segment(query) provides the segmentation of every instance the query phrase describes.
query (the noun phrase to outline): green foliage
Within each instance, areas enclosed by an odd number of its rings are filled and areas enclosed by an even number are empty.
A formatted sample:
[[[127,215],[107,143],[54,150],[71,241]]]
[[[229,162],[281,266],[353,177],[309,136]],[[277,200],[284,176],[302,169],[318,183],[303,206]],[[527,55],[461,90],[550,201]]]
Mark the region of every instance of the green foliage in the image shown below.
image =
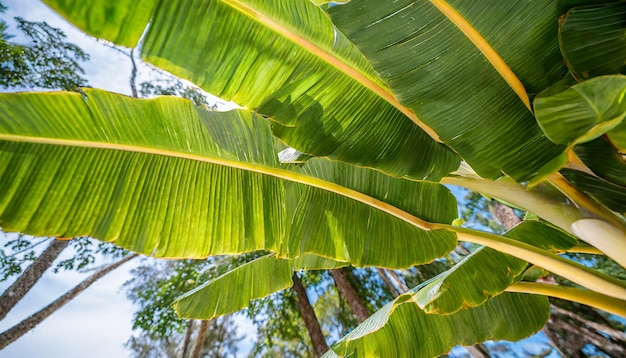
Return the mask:
[[[87,80],[82,76],[86,73],[79,63],[89,60],[89,55],[76,45],[66,42],[66,35],[60,30],[49,25],[45,22],[30,22],[18,17],[16,17],[17,27],[28,38],[28,43],[24,45],[10,43],[5,32],[6,28],[4,21],[0,26],[0,86],[6,88],[38,88],[71,90],[75,91],[88,85]]]
[[[151,262],[146,260],[141,266],[134,268],[131,272],[133,277],[124,284],[128,298],[140,308],[134,313],[133,322],[133,329],[136,333],[130,338],[126,345],[137,358],[143,358],[164,356],[175,357],[179,356],[184,333],[190,320],[180,318],[173,309],[172,304],[177,297],[187,292],[206,281],[218,276],[222,272],[248,258],[215,257],[207,260],[184,260],[160,262]],[[211,320],[208,334],[204,343],[203,353],[213,357],[225,357],[235,354],[238,348],[237,344],[242,338],[237,333],[235,324],[231,315]]]
[[[302,318],[297,308],[295,292],[289,288],[262,299],[250,302],[246,313],[255,325],[257,329],[257,340],[249,356],[260,357],[286,356],[291,357],[314,357],[314,352]],[[305,288],[309,282],[309,277],[316,276],[316,273],[308,273],[301,277]]]
[[[166,80],[154,81],[147,81],[140,83],[139,94],[140,92],[141,97],[148,98],[163,95],[177,96],[191,100],[196,106],[206,108],[212,108],[205,95],[203,95],[202,91],[195,87],[188,86],[179,80],[174,79],[170,81]]]
[[[624,2],[618,1],[602,4],[606,1],[588,1],[586,5],[572,8],[562,17],[559,36],[562,52],[566,63],[572,73],[581,81],[587,79],[602,75],[619,73],[626,74],[626,66],[623,61],[626,56],[626,40],[623,35],[625,23],[626,9]]]
[[[186,320],[178,317],[171,305],[176,298],[199,284],[198,279],[198,274],[214,264],[208,260],[184,260],[180,261],[168,261],[152,265],[143,265],[133,269],[130,274],[134,277],[123,285],[127,291],[127,297],[141,308],[134,314],[133,323],[133,329],[138,329],[147,333],[153,339],[164,339],[175,333],[181,334],[186,326]]]
[[[14,275],[20,274],[25,266],[36,259],[37,256],[32,249],[42,243],[47,241],[47,239],[40,239],[40,241],[34,244],[27,238],[23,235],[19,235],[15,240],[7,240],[3,247],[8,249],[8,253],[4,250],[0,250],[0,282],[2,282]]]
[[[60,271],[74,270],[78,271],[90,269],[99,257],[104,256],[111,258],[119,258],[128,255],[128,251],[109,243],[99,242],[88,237],[77,237],[69,242],[69,247],[73,252],[71,256],[56,263],[52,270],[55,274]],[[12,276],[20,274],[29,264],[37,258],[37,247],[45,242],[49,242],[50,238],[35,238],[24,235],[18,235],[17,238],[6,241],[3,246],[6,250],[0,250],[0,282],[3,282]]]

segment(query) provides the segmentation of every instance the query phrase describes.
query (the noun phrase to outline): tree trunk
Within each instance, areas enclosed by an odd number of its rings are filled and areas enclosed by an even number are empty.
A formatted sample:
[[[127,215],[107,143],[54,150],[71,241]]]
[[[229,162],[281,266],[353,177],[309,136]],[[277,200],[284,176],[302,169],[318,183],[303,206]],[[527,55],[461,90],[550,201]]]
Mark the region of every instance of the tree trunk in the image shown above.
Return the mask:
[[[208,331],[209,327],[209,320],[202,320],[200,325],[198,329],[198,333],[195,341],[194,348],[192,352],[191,358],[199,358],[201,354]]]
[[[182,349],[181,358],[185,358],[187,355],[189,349],[189,345],[191,340],[191,336],[193,332],[193,330],[194,320],[189,320],[185,334]]]
[[[345,298],[349,305],[352,312],[359,322],[365,321],[370,315],[370,313],[362,300],[361,300],[356,291],[348,279],[345,267],[344,268],[330,270],[330,272],[340,293]]]
[[[130,52],[129,56],[131,61],[132,68],[131,69],[130,84],[132,96],[134,98],[138,98],[138,94],[136,85],[137,69],[137,68],[134,57],[134,47]]]
[[[330,349],[326,342],[320,326],[315,313],[306,294],[306,290],[296,273],[294,273],[292,277],[294,283],[293,288],[296,293],[296,300],[301,314],[304,320],[306,328],[312,341],[313,347],[317,357],[321,357],[326,352]]]
[[[396,290],[401,294],[409,290],[403,279],[401,279],[397,273],[393,270],[389,270],[385,269],[385,273],[389,276],[394,284],[394,287],[396,287]]]
[[[59,309],[102,277],[138,255],[134,254],[126,257],[114,263],[107,266],[91,275],[69,291],[50,304],[21,322],[0,334],[0,351],[29,331],[34,328],[49,316]]]
[[[393,298],[399,297],[400,293],[390,280],[386,273],[386,270],[377,267],[376,270],[378,274],[385,284],[390,292]]]
[[[8,313],[30,290],[42,276],[45,271],[49,268],[59,255],[69,244],[69,240],[59,240],[53,239],[51,243],[35,261],[30,265],[26,269],[10,287],[6,289],[0,298],[0,320],[2,320]]]
[[[477,358],[487,358],[491,357],[489,352],[484,345],[479,343],[473,346],[465,346],[464,348],[469,352],[472,357]]]
[[[588,320],[570,311],[551,304],[552,314],[548,322],[543,331],[556,345],[565,355],[573,357],[587,357],[581,350],[585,345],[592,344],[598,349],[613,357],[621,357],[626,356],[626,334],[612,328],[596,322]]]
[[[565,309],[555,305],[551,305],[551,309],[556,315],[560,315],[569,317],[585,325],[590,328],[603,333],[603,334],[608,335],[611,339],[625,343],[626,343],[626,333],[605,325],[597,322],[588,320],[581,316],[577,314]]]
[[[509,230],[523,221],[514,213],[513,209],[497,201],[492,201],[491,205],[493,214],[496,220],[507,230]]]

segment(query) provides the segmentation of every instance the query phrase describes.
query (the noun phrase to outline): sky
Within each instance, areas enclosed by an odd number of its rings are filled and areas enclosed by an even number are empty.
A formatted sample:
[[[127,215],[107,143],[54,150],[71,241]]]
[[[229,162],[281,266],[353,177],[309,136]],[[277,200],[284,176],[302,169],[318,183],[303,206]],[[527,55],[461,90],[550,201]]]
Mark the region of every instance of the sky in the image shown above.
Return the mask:
[[[130,278],[130,271],[138,262],[131,261],[101,279],[30,332],[0,352],[0,358],[44,357],[48,358],[109,357],[128,357],[130,352],[124,348],[124,344],[131,335],[132,329],[131,321],[135,308],[120,288],[124,282]],[[8,34],[20,35],[11,19],[17,15],[29,21],[45,21],[50,25],[61,29],[68,37],[68,41],[78,45],[90,55],[90,61],[81,64],[86,73],[90,86],[128,95],[131,93],[129,82],[131,67],[130,58],[82,33],[39,1],[35,0],[0,0],[9,9],[1,16],[9,25]],[[6,330],[54,300],[83,280],[90,273],[82,274],[72,271],[65,271],[57,274],[46,272],[43,278],[9,314],[4,320],[0,321],[0,331]],[[243,357],[251,348],[254,327],[250,321],[239,316],[238,320],[240,334],[249,336],[241,344],[239,350]],[[144,65],[139,64],[139,82],[160,77]],[[0,248],[8,239],[0,233]],[[16,36],[10,40],[16,42],[24,41],[24,37]],[[0,283],[1,293],[11,282]],[[71,252],[66,252],[59,260],[66,258]]]

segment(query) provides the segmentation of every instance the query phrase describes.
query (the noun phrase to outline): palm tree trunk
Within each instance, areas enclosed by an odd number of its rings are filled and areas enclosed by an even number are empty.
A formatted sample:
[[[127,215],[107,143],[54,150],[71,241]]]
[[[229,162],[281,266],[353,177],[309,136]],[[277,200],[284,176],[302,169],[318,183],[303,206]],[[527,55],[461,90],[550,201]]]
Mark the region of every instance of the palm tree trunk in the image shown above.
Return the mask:
[[[305,324],[313,345],[313,347],[317,357],[321,357],[326,352],[330,349],[326,342],[320,326],[315,313],[311,305],[303,285],[296,273],[294,273],[292,277],[294,283],[293,288],[296,293],[296,300],[298,304],[300,312],[304,320]]]
[[[191,336],[193,332],[193,330],[194,320],[189,320],[185,334],[185,335],[182,348],[181,358],[185,358],[187,355],[189,349],[189,345],[191,340]]]
[[[200,325],[198,329],[198,334],[195,341],[194,348],[192,353],[191,358],[199,358],[201,353],[204,346],[204,342],[206,338],[208,332],[209,326],[209,320],[202,320]]]
[[[69,240],[59,240],[53,239],[51,243],[35,261],[30,265],[26,269],[19,277],[0,297],[0,320],[2,320],[8,313],[30,290],[42,276],[45,271],[49,268],[59,255],[69,244]]]
[[[59,309],[102,277],[128,261],[136,257],[136,254],[132,254],[114,263],[107,266],[91,275],[69,291],[50,304],[21,322],[0,334],[0,351],[12,343],[29,331],[34,328],[49,316]]]
[[[348,278],[345,268],[336,269],[329,270],[341,295],[345,298],[349,305],[352,312],[359,322],[365,321],[371,314],[364,303],[360,298]]]

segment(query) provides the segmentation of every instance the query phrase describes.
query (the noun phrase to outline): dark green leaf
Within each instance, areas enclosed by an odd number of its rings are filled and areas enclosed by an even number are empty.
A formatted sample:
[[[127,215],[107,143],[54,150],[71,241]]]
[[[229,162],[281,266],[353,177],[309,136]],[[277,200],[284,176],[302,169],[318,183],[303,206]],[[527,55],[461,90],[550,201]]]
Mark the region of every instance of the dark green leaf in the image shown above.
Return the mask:
[[[625,214],[626,212],[626,186],[621,186],[579,171],[565,168],[561,170],[561,173],[576,187],[594,198],[611,209],[620,213]]]
[[[545,138],[520,96],[537,93],[564,76],[565,72],[555,36],[558,16],[557,1],[544,0],[536,2],[504,1],[451,1],[447,2],[487,42],[512,70],[507,74],[518,77],[526,90],[517,88],[521,93],[516,92],[472,42],[436,5],[444,2],[405,0],[352,0],[348,4],[332,7],[328,10],[336,26],[361,49],[379,75],[389,86],[400,102],[414,111],[419,119],[434,129],[442,140],[462,156],[479,175],[488,178],[496,178],[505,173],[518,180],[527,180],[563,151],[562,147],[551,143]],[[556,170],[556,165],[551,165],[550,171]]]
[[[574,150],[579,159],[597,175],[604,179],[619,185],[626,186],[626,161],[623,155],[616,150],[606,139],[601,137],[589,142],[575,146]]]
[[[535,113],[537,121],[547,136],[556,143],[570,145],[590,141],[606,133],[621,123],[626,113],[626,76],[616,75],[598,77],[573,86],[557,94],[547,96],[539,95],[534,102]]]
[[[568,11],[560,22],[559,37],[562,52],[568,66],[574,75],[581,81],[590,78],[602,75],[617,74],[626,74],[626,38],[624,34],[626,27],[626,3],[621,1],[611,3],[577,7]]]

